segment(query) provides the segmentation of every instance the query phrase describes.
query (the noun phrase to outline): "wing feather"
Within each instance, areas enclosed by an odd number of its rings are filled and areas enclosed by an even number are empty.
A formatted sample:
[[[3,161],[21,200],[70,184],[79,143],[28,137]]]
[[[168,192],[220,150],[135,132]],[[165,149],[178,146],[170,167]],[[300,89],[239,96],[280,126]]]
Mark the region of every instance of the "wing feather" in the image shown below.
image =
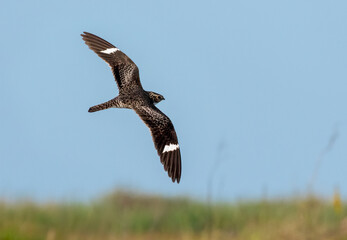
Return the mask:
[[[142,88],[140,81],[138,68],[134,62],[125,54],[115,46],[103,39],[93,34],[86,32],[84,32],[81,36],[90,49],[94,51],[98,56],[108,63],[111,68],[118,87],[121,92],[125,88],[134,88],[138,87]]]
[[[141,106],[134,109],[135,111],[149,128],[150,129],[154,144],[159,156],[160,156],[160,160],[172,181],[179,183],[181,176],[181,157],[180,150],[176,133],[173,125],[170,119],[163,113],[157,108],[153,105],[149,106]]]

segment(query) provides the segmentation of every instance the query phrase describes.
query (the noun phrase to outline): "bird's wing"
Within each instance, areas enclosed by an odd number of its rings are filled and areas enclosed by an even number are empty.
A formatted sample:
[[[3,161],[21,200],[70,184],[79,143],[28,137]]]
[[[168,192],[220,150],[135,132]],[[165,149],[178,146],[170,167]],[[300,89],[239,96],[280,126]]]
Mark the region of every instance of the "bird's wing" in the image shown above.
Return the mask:
[[[103,39],[93,34],[86,32],[84,32],[81,36],[90,49],[94,51],[101,58],[108,63],[111,68],[119,89],[121,91],[122,89],[130,87],[131,88],[138,87],[142,88],[139,77],[139,72],[138,68],[134,62],[125,54],[116,47]]]
[[[180,150],[176,133],[173,125],[170,119],[163,113],[157,108],[153,105],[148,106],[141,106],[134,109],[136,112],[149,128],[151,132],[154,144],[160,158],[161,162],[164,166],[165,171],[167,171],[169,176],[173,182],[177,181],[179,183],[181,175],[181,157]]]

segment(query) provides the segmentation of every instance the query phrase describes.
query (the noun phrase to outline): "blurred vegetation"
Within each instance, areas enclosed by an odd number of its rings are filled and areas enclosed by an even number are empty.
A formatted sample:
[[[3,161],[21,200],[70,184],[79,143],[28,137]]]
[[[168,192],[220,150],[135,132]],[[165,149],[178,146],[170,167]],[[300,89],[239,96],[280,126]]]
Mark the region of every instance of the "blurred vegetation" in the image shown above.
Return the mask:
[[[30,202],[0,202],[0,240],[54,240],[58,239],[73,240],[150,239],[202,239],[269,240],[273,239],[318,240],[340,240],[347,239],[347,207],[337,196],[333,196],[332,202],[325,201],[312,197],[307,197],[303,199],[275,200],[244,201],[237,203],[217,203],[209,204],[184,198],[168,198],[122,192],[117,192],[90,203],[49,203],[41,204]]]

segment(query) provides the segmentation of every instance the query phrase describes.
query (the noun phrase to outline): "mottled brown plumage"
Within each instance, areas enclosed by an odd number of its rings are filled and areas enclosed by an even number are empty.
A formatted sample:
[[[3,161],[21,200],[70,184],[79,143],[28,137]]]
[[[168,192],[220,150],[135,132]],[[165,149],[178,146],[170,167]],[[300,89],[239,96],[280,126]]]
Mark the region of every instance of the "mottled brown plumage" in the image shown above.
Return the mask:
[[[176,133],[173,125],[170,119],[153,105],[165,99],[163,96],[157,93],[149,91],[145,91],[142,87],[139,75],[139,70],[135,63],[125,54],[113,45],[101,38],[90,33],[84,32],[81,36],[90,49],[94,51],[101,58],[108,63],[111,68],[119,90],[119,96],[104,103],[91,107],[88,112],[94,112],[110,108],[126,108],[133,109],[140,117],[149,128],[151,132],[154,144],[164,168],[173,182],[179,183],[181,175],[181,156]]]

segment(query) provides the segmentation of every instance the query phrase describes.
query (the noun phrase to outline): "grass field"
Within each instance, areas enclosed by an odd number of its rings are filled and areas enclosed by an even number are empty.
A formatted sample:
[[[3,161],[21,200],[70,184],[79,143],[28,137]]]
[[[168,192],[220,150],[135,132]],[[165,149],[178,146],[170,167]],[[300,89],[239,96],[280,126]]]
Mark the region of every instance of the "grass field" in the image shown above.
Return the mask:
[[[347,206],[338,201],[332,202],[324,201],[311,197],[300,199],[278,200],[264,200],[233,203],[220,203],[208,204],[183,198],[169,198],[121,192],[117,192],[89,203],[53,203],[39,204],[31,202],[18,202],[14,203],[0,202],[0,240],[79,240],[146,239],[150,240],[157,239],[201,239],[270,240],[275,239],[294,240],[340,240],[347,239]]]

